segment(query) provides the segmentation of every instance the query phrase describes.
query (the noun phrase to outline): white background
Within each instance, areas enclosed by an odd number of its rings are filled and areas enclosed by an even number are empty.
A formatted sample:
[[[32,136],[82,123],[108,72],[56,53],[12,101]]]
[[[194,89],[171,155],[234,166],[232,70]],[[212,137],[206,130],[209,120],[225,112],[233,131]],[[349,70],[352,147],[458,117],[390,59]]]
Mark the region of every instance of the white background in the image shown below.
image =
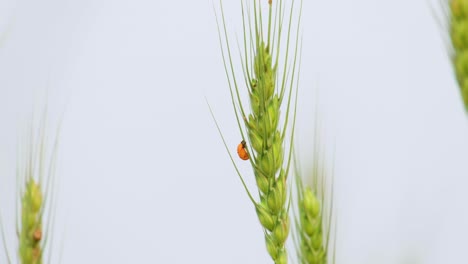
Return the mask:
[[[254,211],[237,177],[209,113],[204,96],[211,104],[233,154],[240,139],[233,113],[221,59],[214,14],[212,1],[81,0],[27,1],[0,0],[0,34],[7,33],[0,44],[0,206],[5,221],[9,249],[15,250],[14,201],[17,142],[34,109],[39,109],[47,89],[51,129],[57,126],[60,114],[64,112],[57,170],[60,180],[54,256],[58,254],[63,234],[63,263],[272,263],[265,249],[262,232]],[[467,263],[468,209],[468,125],[444,44],[443,35],[428,7],[428,1],[337,0],[333,1],[305,1],[303,8],[303,48],[298,127],[298,143],[303,153],[301,163],[306,164],[311,161],[315,89],[320,88],[319,103],[329,144],[326,149],[335,150],[335,184],[338,222],[337,263]],[[238,1],[225,1],[228,29],[233,35],[242,33]],[[240,168],[254,189],[249,164],[238,161]],[[4,254],[0,250],[0,263],[5,263]]]

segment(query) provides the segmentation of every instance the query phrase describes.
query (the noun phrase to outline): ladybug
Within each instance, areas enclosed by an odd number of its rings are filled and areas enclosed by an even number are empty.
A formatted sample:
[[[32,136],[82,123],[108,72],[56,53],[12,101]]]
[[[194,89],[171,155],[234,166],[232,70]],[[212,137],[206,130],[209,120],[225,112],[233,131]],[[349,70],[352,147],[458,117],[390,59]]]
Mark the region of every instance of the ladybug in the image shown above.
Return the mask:
[[[243,139],[240,144],[239,144],[237,148],[237,152],[239,156],[242,160],[248,160],[249,158],[249,156],[247,152],[246,145],[246,143]]]

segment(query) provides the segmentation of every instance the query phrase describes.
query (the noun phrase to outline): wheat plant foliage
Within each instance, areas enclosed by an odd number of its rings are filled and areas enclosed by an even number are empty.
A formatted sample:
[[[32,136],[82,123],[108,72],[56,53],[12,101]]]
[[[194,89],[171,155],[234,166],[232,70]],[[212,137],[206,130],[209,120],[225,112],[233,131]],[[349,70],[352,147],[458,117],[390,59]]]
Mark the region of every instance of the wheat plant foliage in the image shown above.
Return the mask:
[[[230,89],[231,99],[242,140],[247,142],[246,147],[253,172],[256,182],[258,199],[255,199],[244,180],[244,176],[236,169],[246,191],[254,206],[260,223],[263,227],[267,251],[275,263],[282,264],[289,262],[285,244],[289,235],[290,227],[287,178],[289,171],[294,130],[295,110],[299,70],[299,35],[302,1],[279,1],[256,0],[247,3],[241,0],[243,37],[238,47],[239,64],[236,64],[230,43],[222,2],[220,2],[221,19],[217,18],[219,38],[226,75]],[[241,100],[243,93],[248,93],[248,102]]]

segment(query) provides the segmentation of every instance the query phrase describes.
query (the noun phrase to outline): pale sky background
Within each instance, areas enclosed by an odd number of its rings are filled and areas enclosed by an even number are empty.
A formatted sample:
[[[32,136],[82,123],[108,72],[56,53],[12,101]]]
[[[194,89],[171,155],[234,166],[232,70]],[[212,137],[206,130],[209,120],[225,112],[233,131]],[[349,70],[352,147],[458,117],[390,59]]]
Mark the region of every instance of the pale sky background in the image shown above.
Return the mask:
[[[6,226],[9,249],[15,251],[14,217],[15,166],[18,136],[48,88],[50,111],[50,128],[57,127],[59,115],[64,112],[57,171],[61,182],[56,228],[58,242],[65,230],[63,263],[272,263],[265,250],[263,234],[254,211],[239,181],[208,111],[205,96],[211,104],[233,154],[240,140],[231,105],[220,53],[212,1],[32,0],[0,0],[0,32],[7,34],[0,48],[0,207]],[[440,30],[431,14],[426,0],[337,0],[333,1],[304,1],[301,94],[299,105],[298,134],[302,165],[311,161],[315,89],[320,88],[319,103],[329,144],[326,149],[336,149],[335,170],[336,214],[338,218],[337,263],[351,264],[374,263],[425,263],[429,264],[468,263],[466,248],[468,233],[468,125]],[[226,0],[225,10],[230,33],[240,35],[241,18],[238,1]],[[239,162],[240,170],[245,173],[252,188],[254,183],[248,163]],[[4,253],[0,249],[0,263],[4,263]],[[59,244],[54,243],[54,254],[58,254]]]

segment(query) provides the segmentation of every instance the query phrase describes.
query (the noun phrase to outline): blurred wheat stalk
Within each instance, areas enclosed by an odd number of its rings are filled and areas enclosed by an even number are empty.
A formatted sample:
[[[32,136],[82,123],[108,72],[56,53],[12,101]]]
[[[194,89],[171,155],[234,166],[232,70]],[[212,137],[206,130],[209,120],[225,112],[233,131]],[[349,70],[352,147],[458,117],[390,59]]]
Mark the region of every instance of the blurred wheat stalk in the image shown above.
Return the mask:
[[[468,110],[468,0],[450,0],[450,33],[453,49],[453,59],[457,80],[461,90],[461,94],[465,105],[466,110]]]
[[[39,121],[39,129],[34,129],[34,123],[32,120],[29,129],[28,135],[25,141],[20,140],[18,151],[17,171],[16,224],[16,231],[18,238],[18,255],[19,263],[24,264],[34,264],[51,263],[52,256],[51,251],[53,236],[52,236],[55,217],[55,201],[54,196],[56,192],[55,188],[56,184],[55,171],[59,132],[58,128],[56,132],[52,150],[48,151],[47,145],[48,145],[49,134],[46,128],[46,110]],[[4,248],[8,263],[13,263],[13,256],[8,248],[7,239],[2,219],[0,218],[0,230],[2,237]],[[48,255],[44,254],[48,251]]]
[[[258,203],[247,187],[242,176],[236,166],[237,171],[247,193],[255,207],[259,220],[264,230],[267,251],[276,264],[288,263],[288,256],[285,244],[288,237],[290,228],[287,181],[291,158],[291,154],[294,129],[295,111],[293,93],[297,89],[299,70],[298,64],[299,50],[299,33],[302,3],[297,7],[294,0],[286,8],[286,3],[281,0],[276,1],[256,0],[249,4],[241,3],[242,10],[243,44],[239,47],[240,67],[242,74],[242,78],[238,79],[228,36],[222,1],[221,5],[221,27],[217,17],[219,38],[224,66],[230,89],[233,108],[242,138],[242,142],[238,149],[241,159],[250,161],[257,184],[257,191],[259,195]],[[248,92],[249,102],[243,102],[240,95],[241,86]],[[282,103],[286,103],[285,114],[281,115]],[[250,112],[246,110],[246,105],[250,106]],[[291,112],[294,116],[291,121]],[[289,148],[289,152],[284,150]]]
[[[298,262],[302,264],[318,264],[335,263],[336,246],[333,246],[333,253],[330,246],[333,217],[333,180],[327,185],[327,178],[333,179],[334,175],[333,169],[329,172],[326,161],[326,153],[322,146],[316,122],[315,129],[314,151],[311,172],[304,175],[300,170],[300,166],[297,161],[297,156],[295,156],[295,180],[296,188],[295,205],[297,206],[295,212],[295,231],[294,235]],[[334,234],[336,236],[336,228]],[[332,163],[331,168],[334,168]],[[336,237],[334,240],[336,244]]]
[[[459,87],[461,95],[466,111],[468,111],[468,0],[440,0],[441,2],[442,11],[445,21],[439,21],[440,25],[444,31],[449,33],[450,39],[450,43],[448,43],[449,54],[453,64],[456,77]],[[436,19],[437,15],[435,15]]]

